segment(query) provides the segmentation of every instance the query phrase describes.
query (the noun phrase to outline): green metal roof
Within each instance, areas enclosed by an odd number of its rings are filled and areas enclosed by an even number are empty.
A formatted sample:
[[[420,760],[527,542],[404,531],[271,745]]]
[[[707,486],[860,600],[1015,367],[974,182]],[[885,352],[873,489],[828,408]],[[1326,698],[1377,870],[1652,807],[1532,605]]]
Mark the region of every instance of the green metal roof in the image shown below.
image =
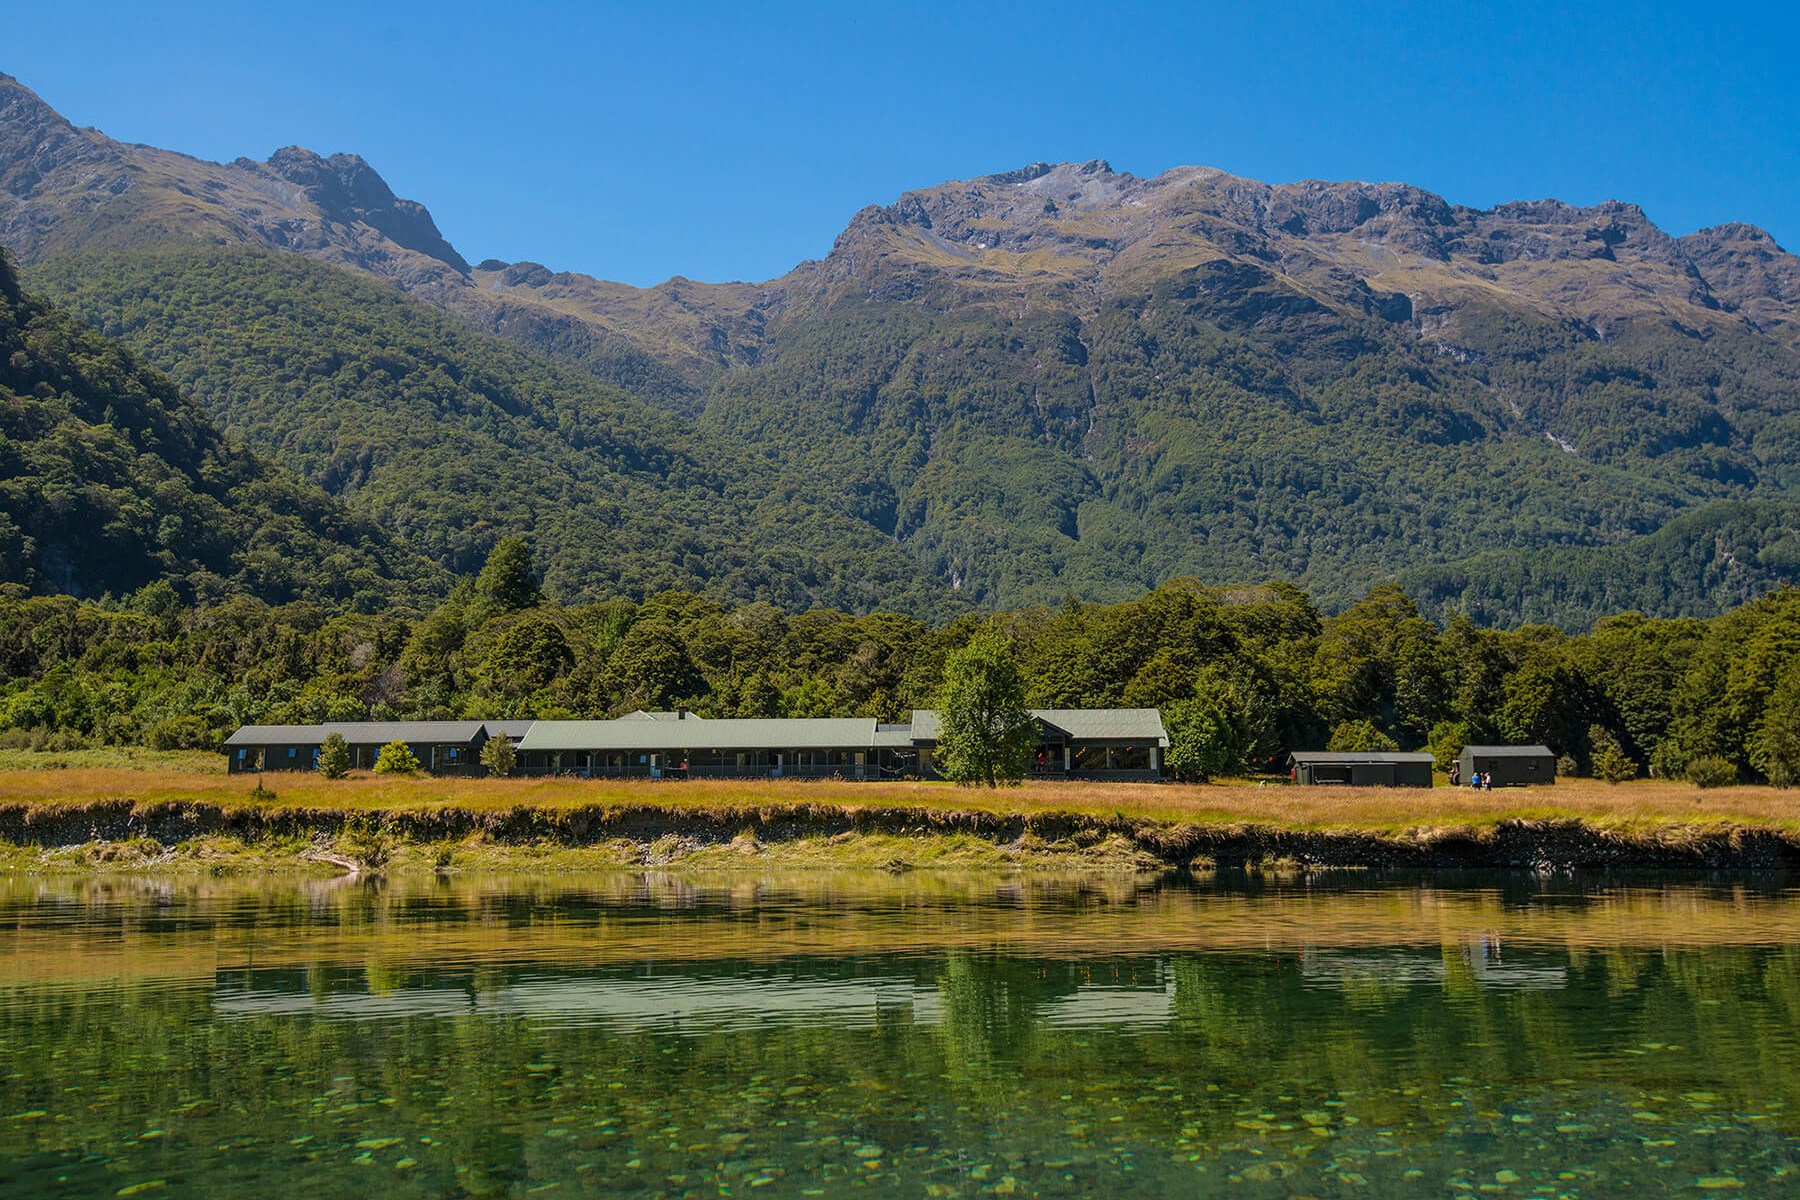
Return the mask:
[[[1385,764],[1432,763],[1436,760],[1432,754],[1423,752],[1399,752],[1377,751],[1357,752],[1295,751],[1290,754],[1290,760],[1297,764],[1308,763],[1331,764]]]
[[[607,721],[537,721],[518,747],[525,751],[610,751],[804,749],[871,750],[876,744],[876,721],[872,718],[656,720],[626,719]]]
[[[1484,757],[1555,757],[1548,747],[1541,745],[1468,745],[1463,748],[1463,754],[1476,755]]]
[[[395,740],[416,744],[467,744],[484,731],[485,723],[481,721],[401,721],[397,722],[337,722],[309,725],[248,725],[240,727],[224,743],[225,747],[317,744],[333,733],[340,734],[350,745],[382,745]]]
[[[1157,708],[1133,708],[1129,709],[1030,709],[1031,715],[1053,731],[1060,731],[1072,741],[1153,741],[1157,746],[1166,747],[1169,742]],[[941,732],[941,719],[933,710],[914,710],[912,717],[912,736],[914,741],[936,742]]]

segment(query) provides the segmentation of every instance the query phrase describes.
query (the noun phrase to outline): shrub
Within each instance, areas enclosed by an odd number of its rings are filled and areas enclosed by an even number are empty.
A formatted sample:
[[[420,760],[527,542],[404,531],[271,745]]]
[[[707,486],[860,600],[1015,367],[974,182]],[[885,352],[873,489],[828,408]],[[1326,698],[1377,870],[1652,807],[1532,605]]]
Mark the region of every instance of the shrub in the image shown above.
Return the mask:
[[[1684,771],[1685,779],[1701,788],[1713,788],[1727,786],[1737,781],[1738,775],[1737,767],[1729,760],[1719,756],[1707,755],[1689,760]]]
[[[184,715],[166,719],[150,726],[147,739],[151,748],[161,751],[189,749],[215,750],[219,748],[220,743],[217,733],[203,718],[191,715]]]
[[[322,777],[332,780],[341,779],[348,773],[351,763],[349,748],[347,742],[340,734],[333,732],[327,736],[321,746],[316,769]]]
[[[1458,759],[1469,741],[1470,731],[1467,722],[1440,721],[1433,726],[1427,735],[1427,748],[1434,758],[1434,769],[1441,774],[1447,774],[1452,766]]]
[[[378,873],[392,860],[394,843],[385,830],[372,821],[347,828],[340,846],[370,873]]]
[[[516,767],[516,751],[509,737],[502,734],[491,738],[484,744],[480,753],[480,761],[490,774],[499,777],[511,776]]]
[[[1615,735],[1600,725],[1593,725],[1588,729],[1593,773],[1597,778],[1610,783],[1617,783],[1637,778],[1639,764],[1626,753]]]
[[[417,774],[421,769],[421,764],[405,741],[397,739],[382,747],[373,768],[376,774]]]
[[[1576,759],[1571,755],[1563,754],[1556,759],[1556,770],[1559,778],[1573,778],[1580,774],[1579,765]]]

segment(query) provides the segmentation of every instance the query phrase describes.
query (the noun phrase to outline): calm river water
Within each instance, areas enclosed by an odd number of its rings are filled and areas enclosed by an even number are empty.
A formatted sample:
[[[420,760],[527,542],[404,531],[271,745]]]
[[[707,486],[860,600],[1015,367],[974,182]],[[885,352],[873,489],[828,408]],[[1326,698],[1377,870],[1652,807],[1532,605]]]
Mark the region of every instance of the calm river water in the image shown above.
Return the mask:
[[[1645,1197],[1800,1196],[1800,896],[1785,881],[1352,876],[1166,883],[863,875],[704,879],[632,875],[583,878],[268,884],[0,879],[0,1196],[817,1196]]]

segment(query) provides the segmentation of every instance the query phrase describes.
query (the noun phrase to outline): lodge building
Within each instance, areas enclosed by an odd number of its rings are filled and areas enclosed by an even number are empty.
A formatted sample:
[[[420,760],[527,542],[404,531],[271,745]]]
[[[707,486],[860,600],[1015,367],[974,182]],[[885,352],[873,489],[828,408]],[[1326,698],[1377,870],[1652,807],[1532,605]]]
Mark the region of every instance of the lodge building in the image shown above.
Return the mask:
[[[315,769],[324,739],[336,732],[349,743],[353,767],[371,768],[382,745],[404,740],[427,772],[445,775],[481,776],[480,750],[491,737],[506,736],[514,742],[521,774],[616,778],[838,778],[853,779],[940,778],[935,751],[942,725],[935,711],[915,709],[908,724],[886,724],[872,718],[710,719],[684,711],[638,712],[612,720],[582,721],[556,720],[485,722],[375,722],[241,727],[224,743],[230,772]],[[1168,738],[1156,709],[1090,710],[1030,710],[1038,726],[1038,743],[1028,769],[1033,776],[1104,780],[1153,780],[1161,778]]]

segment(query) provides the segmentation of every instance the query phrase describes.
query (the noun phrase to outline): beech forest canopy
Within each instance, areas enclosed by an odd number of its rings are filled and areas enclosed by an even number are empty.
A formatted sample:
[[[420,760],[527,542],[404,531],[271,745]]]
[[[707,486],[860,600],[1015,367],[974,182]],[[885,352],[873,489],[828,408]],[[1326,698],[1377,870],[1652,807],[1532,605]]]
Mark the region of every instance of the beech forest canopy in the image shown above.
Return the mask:
[[[1268,347],[1267,317],[1252,336],[1212,311],[1154,335],[1166,363],[1107,375],[1113,396],[1153,398],[1183,379],[1212,398],[1124,424],[1091,426],[1085,378],[1135,337],[1117,312],[1083,329],[1007,328],[870,303],[794,330],[754,368],[721,374],[698,418],[661,408],[568,363],[482,332],[386,285],[334,267],[264,251],[188,247],[61,259],[32,269],[31,280],[162,371],[229,435],[338,500],[441,569],[467,575],[506,532],[530,532],[550,593],[568,601],[689,590],[787,608],[895,609],[928,619],[1061,597],[1124,600],[1178,574],[1210,580],[1296,578],[1329,609],[1348,603],[1372,582],[1397,578],[1432,616],[1460,608],[1485,625],[1541,621],[1579,629],[1614,611],[1708,615],[1800,573],[1800,512],[1783,486],[1752,486],[1700,463],[1691,447],[1648,457],[1622,442],[1614,466],[1587,468],[1539,438],[1439,442],[1419,412],[1397,410],[1422,385],[1371,351],[1346,367],[1336,341],[1310,326]],[[1687,349],[1667,330],[1534,351],[1564,374],[1615,378],[1619,363]],[[1291,392],[1340,399],[1333,420],[1296,419],[1270,397]],[[1425,360],[1379,321],[1361,321],[1366,343],[1392,357]],[[1594,403],[1575,419],[1586,430],[1624,429],[1638,418]],[[1158,466],[1146,473],[1119,431],[1133,426],[1155,443]],[[1379,480],[1396,472],[1416,481],[1405,505]],[[1086,365],[1048,360],[1039,345],[1058,344]],[[1547,393],[1565,387],[1559,378],[1525,383]],[[1706,353],[1726,355],[1732,339],[1715,338]],[[1756,372],[1733,365],[1739,390]],[[1771,443],[1772,464],[1792,453]]]
[[[8,356],[23,410],[2,448],[46,488],[16,488],[0,538],[10,577],[43,592],[122,595],[160,576],[203,602],[231,593],[375,605],[471,575],[503,536],[530,537],[547,594],[568,605],[681,591],[805,610],[896,611],[930,621],[1060,601],[1124,602],[1172,579],[1294,581],[1334,612],[1380,583],[1399,582],[1427,616],[1582,629],[1617,611],[1709,617],[1800,577],[1800,261],[1764,230],[1733,222],[1674,237],[1633,203],[1512,202],[1471,209],[1411,183],[1261,182],[1198,166],[1140,178],[1101,161],[1046,163],[914,189],[856,212],[824,256],[757,284],[672,279],[644,289],[524,261],[464,257],[420,201],[399,198],[366,159],[288,146],[261,160],[208,161],[79,128],[19,81],[0,75],[0,238],[26,267],[26,282],[120,345],[59,340],[45,319]],[[158,427],[140,392],[218,445],[241,444],[236,473],[199,469],[182,439],[129,437]],[[65,535],[90,515],[107,536],[107,556]],[[80,364],[103,359],[143,385],[122,389]],[[256,504],[283,487],[275,511],[313,516],[263,522]]]
[[[889,605],[925,615],[962,607],[945,587],[882,533],[822,506],[815,483],[777,458],[750,454],[583,372],[471,328],[380,282],[290,255],[211,248],[188,248],[61,263],[33,275],[81,316],[164,370],[224,431],[373,520],[448,572],[472,574],[501,535],[530,530],[549,590],[566,598],[643,595],[676,588],[771,600],[790,609]]]
[[[864,716],[900,721],[939,695],[946,659],[980,633],[1003,641],[1035,707],[1159,706],[1194,776],[1280,769],[1287,750],[1332,744],[1428,747],[1445,759],[1466,743],[1544,743],[1585,770],[1597,751],[1616,775],[1620,750],[1637,769],[1673,776],[1696,759],[1724,758],[1741,777],[1791,781],[1800,766],[1800,589],[1781,589],[1713,619],[1651,619],[1628,612],[1575,636],[1541,624],[1507,631],[1479,628],[1463,616],[1433,622],[1398,588],[1382,585],[1334,616],[1294,585],[1230,588],[1177,579],[1131,602],[1021,608],[933,625],[896,613],[786,612],[766,602],[734,603],[684,592],[571,606],[543,599],[522,570],[518,545],[503,543],[488,569],[429,610],[358,612],[306,600],[274,605],[246,596],[190,607],[162,580],[116,602],[33,595],[9,584],[0,598],[0,738],[13,745],[58,748],[118,743],[209,749],[238,724],[370,719],[587,718],[684,706],[705,717]]]

